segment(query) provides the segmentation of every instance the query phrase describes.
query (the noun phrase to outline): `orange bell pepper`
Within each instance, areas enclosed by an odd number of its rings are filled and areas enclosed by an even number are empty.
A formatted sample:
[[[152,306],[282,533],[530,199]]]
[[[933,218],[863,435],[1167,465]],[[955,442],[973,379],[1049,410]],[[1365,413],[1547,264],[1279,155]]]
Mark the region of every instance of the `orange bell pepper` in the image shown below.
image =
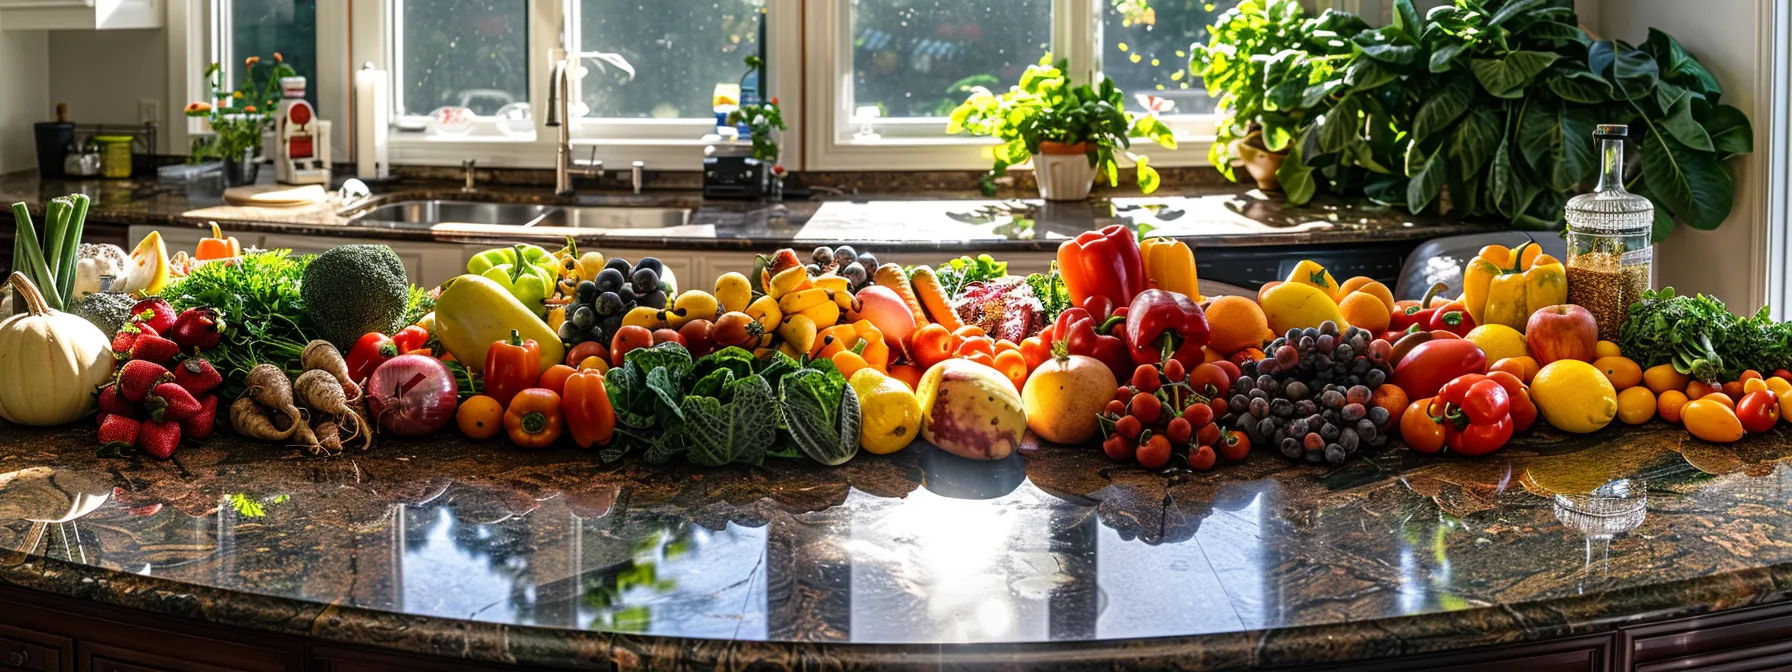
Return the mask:
[[[616,424],[616,416],[607,392],[605,377],[602,372],[586,369],[577,372],[565,380],[565,392],[562,407],[566,423],[575,443],[581,447],[588,449],[595,445],[607,445],[613,440]]]
[[[1135,233],[1123,225],[1111,225],[1100,230],[1085,232],[1062,244],[1058,249],[1057,261],[1066,288],[1071,296],[1072,304],[1081,306],[1089,296],[1105,296],[1113,306],[1127,306],[1134,296],[1146,288],[1147,280],[1140,248]]]
[[[486,393],[507,408],[519,392],[537,385],[541,373],[539,344],[533,340],[523,340],[518,331],[512,330],[508,340],[494,342],[487,352],[483,373]]]
[[[560,438],[564,425],[561,397],[550,390],[539,388],[530,388],[518,392],[507,406],[503,421],[507,434],[515,446],[526,448],[543,448],[551,445]]]
[[[200,240],[196,246],[194,258],[201,261],[237,257],[241,255],[241,247],[239,241],[234,237],[225,237],[216,221],[210,223],[213,237]]]

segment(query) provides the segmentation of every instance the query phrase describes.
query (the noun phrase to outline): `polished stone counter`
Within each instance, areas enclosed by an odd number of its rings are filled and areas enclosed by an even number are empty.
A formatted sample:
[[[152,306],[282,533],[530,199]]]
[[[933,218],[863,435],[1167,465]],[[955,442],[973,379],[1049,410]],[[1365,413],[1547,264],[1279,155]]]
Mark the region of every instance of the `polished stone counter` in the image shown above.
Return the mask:
[[[892,456],[861,455],[839,469],[792,461],[718,470],[649,466],[633,458],[608,467],[577,451],[524,452],[452,438],[383,442],[370,452],[325,459],[223,437],[164,462],[97,456],[92,428],[28,429],[0,424],[0,583],[122,607],[281,634],[473,660],[549,666],[611,661],[622,667],[822,666],[998,664],[1071,668],[1270,667],[1457,650],[1607,631],[1619,626],[1784,600],[1792,577],[1792,433],[1780,432],[1729,447],[1708,445],[1663,424],[1579,437],[1540,431],[1490,458],[1467,460],[1388,450],[1334,469],[1294,464],[1264,453],[1208,473],[1155,473],[1109,461],[1094,449],[1048,446],[996,463],[969,463],[920,444]]]
[[[1054,204],[1036,200],[987,200],[965,192],[925,192],[891,187],[885,194],[867,193],[773,204],[704,200],[692,191],[652,191],[644,195],[600,191],[573,201],[553,197],[550,189],[528,186],[485,186],[469,197],[457,183],[408,179],[376,190],[379,202],[429,198],[614,206],[680,207],[694,210],[688,225],[663,229],[584,229],[446,224],[437,226],[352,221],[349,216],[371,205],[330,203],[300,208],[235,207],[223,203],[219,189],[137,180],[40,180],[33,170],[0,176],[0,203],[26,202],[37,212],[52,197],[83,191],[95,199],[90,221],[195,228],[215,219],[237,231],[465,243],[532,241],[557,244],[572,235],[581,244],[620,248],[667,248],[730,250],[768,250],[791,245],[846,244],[886,251],[1009,251],[1054,250],[1066,237],[1120,221],[1210,247],[1395,243],[1487,230],[1480,226],[1434,217],[1415,217],[1401,210],[1369,203],[1319,199],[1305,207],[1288,206],[1277,196],[1231,187],[1167,187],[1157,196],[1121,195],[1072,204]]]

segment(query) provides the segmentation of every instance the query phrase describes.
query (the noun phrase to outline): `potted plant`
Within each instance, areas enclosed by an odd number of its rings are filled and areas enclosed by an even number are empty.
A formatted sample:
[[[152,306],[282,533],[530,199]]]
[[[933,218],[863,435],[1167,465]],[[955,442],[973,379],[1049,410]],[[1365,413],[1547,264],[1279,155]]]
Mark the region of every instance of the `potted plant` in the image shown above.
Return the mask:
[[[1065,71],[1067,61],[1054,62],[1048,52],[1037,65],[1029,66],[1015,87],[998,95],[982,87],[974,87],[969,98],[950,113],[947,133],[969,132],[1002,141],[994,150],[994,166],[981,182],[985,194],[994,195],[994,179],[1009,167],[1031,159],[1042,198],[1055,201],[1076,201],[1088,198],[1097,169],[1105,173],[1111,185],[1118,184],[1117,153],[1123,153],[1136,163],[1138,184],[1143,193],[1153,193],[1161,183],[1158,173],[1148,165],[1147,157],[1129,152],[1132,137],[1145,137],[1172,150],[1177,146],[1170,129],[1154,115],[1134,115],[1124,111],[1125,95],[1105,78],[1099,86],[1073,84]]]
[[[1301,129],[1332,108],[1337,90],[1343,87],[1341,74],[1353,57],[1352,37],[1370,27],[1356,15],[1331,9],[1316,17],[1308,17],[1298,0],[1264,0],[1241,3],[1220,15],[1209,29],[1210,43],[1191,45],[1190,72],[1202,80],[1209,94],[1217,100],[1217,113],[1221,116],[1215,141],[1209,151],[1210,163],[1230,180],[1239,181],[1234,164],[1242,165],[1263,190],[1279,188],[1278,174]]]
[[[257,176],[263,133],[273,121],[275,108],[281,96],[279,79],[298,75],[277,51],[273,56],[274,67],[268,69],[260,84],[256,82],[256,67],[261,61],[259,56],[248,57],[244,64],[244,78],[241,87],[226,89],[222,71],[217,63],[209,64],[203,74],[209,86],[211,101],[191,102],[185,109],[186,116],[206,119],[212,134],[195,139],[188,163],[197,163],[207,160],[223,160],[226,184],[233,186],[253,183]]]
[[[1291,156],[1284,174],[1325,170],[1365,146],[1386,146],[1401,160],[1388,162],[1360,185],[1368,197],[1417,211],[1442,210],[1465,217],[1503,218],[1516,228],[1559,230],[1569,196],[1584,190],[1599,171],[1593,128],[1600,123],[1628,123],[1643,169],[1625,187],[1655,202],[1655,239],[1663,239],[1678,221],[1698,229],[1714,229],[1727,218],[1734,200],[1734,181],[1724,161],[1752,150],[1752,125],[1740,109],[1719,102],[1723,93],[1716,79],[1669,35],[1653,28],[1640,47],[1587,34],[1572,9],[1558,0],[1458,0],[1421,18],[1409,0],[1394,0],[1394,20],[1386,26],[1357,34],[1351,41],[1359,54],[1342,74],[1331,84],[1337,113],[1313,124],[1296,144],[1301,161]],[[1373,120],[1377,110],[1391,110],[1409,130],[1395,136]]]

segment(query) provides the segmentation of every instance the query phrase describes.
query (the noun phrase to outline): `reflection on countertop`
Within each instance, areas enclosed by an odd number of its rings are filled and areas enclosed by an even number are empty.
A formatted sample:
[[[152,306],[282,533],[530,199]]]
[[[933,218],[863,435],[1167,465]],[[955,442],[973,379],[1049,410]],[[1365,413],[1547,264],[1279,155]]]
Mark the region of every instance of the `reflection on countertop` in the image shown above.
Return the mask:
[[[33,170],[0,176],[0,202],[26,201],[36,211],[51,197],[82,191],[95,199],[90,219],[97,222],[195,228],[213,220],[247,232],[466,243],[536,240],[559,243],[571,235],[579,244],[615,247],[762,250],[817,240],[894,251],[1046,251],[1082,231],[1116,223],[1210,247],[1398,242],[1483,231],[1485,227],[1432,216],[1413,216],[1401,210],[1367,202],[1320,198],[1303,207],[1288,206],[1278,195],[1227,187],[1167,187],[1158,195],[1099,198],[1077,203],[984,199],[963,193],[889,191],[774,203],[702,200],[695,192],[596,193],[569,200],[555,197],[548,188],[494,185],[466,195],[455,182],[403,181],[381,188],[372,201],[346,204],[332,202],[297,208],[243,207],[225,204],[218,186],[193,186],[147,180],[40,180]],[[417,224],[353,219],[355,215],[381,203],[427,199],[468,200],[595,207],[686,208],[692,211],[686,224],[664,228],[595,229],[554,226],[550,221],[527,227],[470,223]]]
[[[969,462],[919,444],[892,456],[865,455],[833,470],[781,459],[757,468],[702,470],[629,461],[607,466],[577,451],[523,452],[446,437],[422,442],[387,441],[369,453],[324,460],[223,437],[164,462],[96,457],[91,428],[39,430],[0,425],[0,583],[159,613],[344,642],[493,661],[554,664],[623,649],[642,660],[711,663],[745,657],[841,656],[837,643],[878,644],[854,652],[860,661],[928,652],[1046,651],[1053,646],[1142,665],[1268,665],[1417,653],[1543,639],[1607,627],[1640,612],[1659,618],[1781,600],[1791,559],[1792,442],[1783,432],[1716,447],[1665,426],[1610,430],[1595,438],[1539,431],[1494,456],[1470,461],[1389,451],[1333,469],[1291,464],[1264,453],[1211,473],[1154,473],[1110,462],[1096,450],[1047,445],[997,463]],[[1589,500],[1617,498],[1598,512]]]

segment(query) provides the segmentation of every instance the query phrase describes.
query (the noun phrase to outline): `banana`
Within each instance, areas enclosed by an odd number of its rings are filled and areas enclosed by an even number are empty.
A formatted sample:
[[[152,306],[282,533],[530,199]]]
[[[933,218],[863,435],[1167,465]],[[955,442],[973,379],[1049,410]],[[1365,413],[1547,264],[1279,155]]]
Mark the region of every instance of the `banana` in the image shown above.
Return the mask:
[[[752,289],[750,281],[745,275],[735,272],[731,272],[722,275],[717,279],[715,289],[715,296],[722,306],[725,312],[743,312],[752,300]]]
[[[715,320],[719,313],[720,304],[715,296],[699,290],[691,290],[677,295],[672,310],[668,311],[667,320],[673,328],[682,328],[685,324],[698,319]]]
[[[850,289],[849,280],[842,276],[829,274],[815,278],[811,281],[815,286],[832,292],[845,292],[850,293]]]
[[[625,314],[622,322],[623,326],[638,326],[653,330],[668,327],[663,315],[667,312],[644,306],[637,306]]]
[[[796,314],[808,317],[819,327],[823,328],[837,324],[842,314],[841,308],[833,302],[823,302],[797,312]]]
[[[812,350],[817,334],[817,324],[810,318],[801,314],[788,316],[779,326],[778,333],[783,342],[780,349],[788,349],[795,352],[792,356],[800,358],[807,355]]]
[[[785,295],[811,288],[812,283],[806,269],[801,266],[795,266],[784,270],[772,276],[770,284],[767,288],[767,295],[781,299]]]
[[[808,289],[782,295],[779,299],[779,307],[787,315],[802,312],[818,304],[827,303],[832,305],[832,299],[828,291],[824,289],[812,287]]]

